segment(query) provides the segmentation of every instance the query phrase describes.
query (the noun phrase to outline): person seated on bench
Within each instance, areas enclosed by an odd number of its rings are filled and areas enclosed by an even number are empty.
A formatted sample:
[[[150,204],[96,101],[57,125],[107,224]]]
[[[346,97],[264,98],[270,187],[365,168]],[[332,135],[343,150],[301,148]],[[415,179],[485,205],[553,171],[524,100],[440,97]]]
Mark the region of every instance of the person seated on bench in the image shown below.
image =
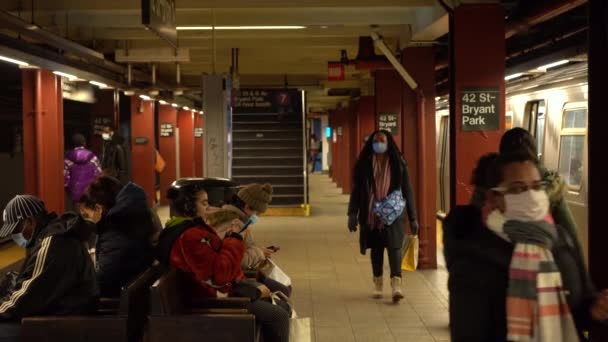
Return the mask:
[[[91,184],[81,198],[80,203],[80,209],[83,216],[96,223],[98,238],[96,245],[96,263],[97,279],[102,297],[118,297],[123,286],[152,265],[155,257],[153,243],[162,228],[157,216],[147,204],[147,196],[143,189],[134,183],[129,183],[124,186],[115,178],[103,175]]]
[[[271,184],[260,184],[254,183],[243,187],[239,191],[231,200],[229,204],[222,207],[228,209],[238,212],[240,217],[243,222],[250,220],[252,225],[258,221],[258,214],[263,214],[267,209],[268,205],[272,200],[273,189]],[[244,233],[244,238],[247,245],[247,249],[242,264],[242,268],[246,270],[258,270],[260,266],[277,251],[272,249],[259,247],[256,245],[251,227]],[[274,292],[279,291],[285,294],[290,297],[292,290],[291,286],[287,287],[282,284],[263,276],[263,283],[269,287]]]
[[[287,342],[289,337],[289,314],[284,308],[272,304],[270,300],[271,292],[265,285],[246,280],[240,266],[246,247],[242,237],[238,232],[243,223],[237,219],[232,230],[226,233],[223,241],[214,229],[205,223],[201,217],[206,215],[208,207],[208,196],[206,190],[193,185],[169,189],[167,196],[171,203],[172,211],[177,214],[169,220],[159,239],[158,250],[161,264],[174,267],[190,286],[189,293],[194,297],[205,298],[232,295],[251,298],[248,308],[261,325],[265,342]]]
[[[247,214],[233,206],[224,206],[224,208],[207,214],[206,221],[209,225],[215,228],[220,238],[223,238],[226,233],[234,229],[236,225],[241,225],[248,220]],[[289,297],[291,293],[292,288],[284,285],[260,273],[258,275],[258,279],[272,291],[270,292],[281,292]],[[245,260],[249,253],[250,257],[254,252],[248,252],[252,249],[259,249],[259,247],[255,246],[248,246],[241,267],[246,270],[256,270],[260,268],[266,260],[266,256],[259,259],[257,264],[245,266]],[[249,227],[244,235],[244,239],[247,245],[248,239],[250,236]]]
[[[3,217],[4,224],[0,230],[0,239],[10,235],[17,245],[27,250],[23,265],[12,286],[4,286],[5,292],[0,295],[0,336],[8,339],[10,335],[19,337],[18,324],[6,324],[11,321],[18,323],[20,319],[27,316],[84,314],[94,312],[97,305],[98,288],[95,279],[95,271],[85,243],[94,229],[93,224],[84,220],[74,213],[67,213],[60,217],[53,213],[48,213],[44,203],[39,198],[29,195],[18,195],[9,202],[4,210]]]

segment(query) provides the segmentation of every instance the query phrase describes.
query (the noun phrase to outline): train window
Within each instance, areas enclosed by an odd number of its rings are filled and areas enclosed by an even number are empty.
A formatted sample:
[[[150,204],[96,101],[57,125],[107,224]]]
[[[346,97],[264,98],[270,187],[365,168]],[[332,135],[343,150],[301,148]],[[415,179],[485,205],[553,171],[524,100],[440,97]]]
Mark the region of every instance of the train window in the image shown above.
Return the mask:
[[[545,128],[546,106],[544,100],[535,100],[527,103],[525,109],[524,122],[524,126],[536,139],[538,154],[538,156],[541,161],[543,160],[544,142]]]
[[[573,108],[569,109],[567,106],[563,113],[559,161],[559,172],[566,182],[571,190],[581,190],[583,175],[583,164],[587,122],[587,108]]]

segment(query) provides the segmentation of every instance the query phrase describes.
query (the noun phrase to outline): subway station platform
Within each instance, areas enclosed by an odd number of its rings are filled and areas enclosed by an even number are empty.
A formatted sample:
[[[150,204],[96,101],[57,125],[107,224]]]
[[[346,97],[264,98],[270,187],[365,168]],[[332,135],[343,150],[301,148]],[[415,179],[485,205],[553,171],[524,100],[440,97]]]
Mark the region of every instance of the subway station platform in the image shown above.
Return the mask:
[[[256,241],[260,246],[274,245],[282,247],[273,259],[292,277],[294,289],[293,297],[296,310],[299,316],[312,318],[314,341],[319,342],[334,341],[347,342],[352,341],[361,342],[365,341],[382,342],[389,341],[428,342],[449,341],[448,314],[447,273],[443,268],[432,271],[404,272],[404,299],[398,306],[391,303],[388,265],[385,257],[385,298],[378,300],[372,298],[371,264],[368,256],[359,255],[358,234],[349,233],[346,224],[346,208],[348,199],[327,176],[313,175],[310,181],[312,217],[262,217],[254,229]],[[162,219],[166,219],[166,210],[161,210]]]

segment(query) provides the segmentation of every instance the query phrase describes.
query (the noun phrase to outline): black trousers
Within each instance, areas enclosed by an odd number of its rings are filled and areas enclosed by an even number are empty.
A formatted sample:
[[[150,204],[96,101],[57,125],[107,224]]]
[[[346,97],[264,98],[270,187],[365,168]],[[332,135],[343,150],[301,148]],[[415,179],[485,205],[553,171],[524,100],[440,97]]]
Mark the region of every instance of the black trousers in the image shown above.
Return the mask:
[[[401,277],[402,248],[391,248],[387,242],[387,234],[386,230],[380,230],[374,229],[369,232],[368,240],[371,251],[371,259],[372,269],[374,277],[379,277],[383,275],[384,255],[385,248],[387,250],[388,258],[389,259],[390,273],[391,278],[394,277]]]
[[[256,322],[260,322],[261,326],[264,342],[289,342],[289,329],[290,319],[289,314],[285,309],[266,300],[259,299],[250,303],[248,307],[249,311],[255,316]]]

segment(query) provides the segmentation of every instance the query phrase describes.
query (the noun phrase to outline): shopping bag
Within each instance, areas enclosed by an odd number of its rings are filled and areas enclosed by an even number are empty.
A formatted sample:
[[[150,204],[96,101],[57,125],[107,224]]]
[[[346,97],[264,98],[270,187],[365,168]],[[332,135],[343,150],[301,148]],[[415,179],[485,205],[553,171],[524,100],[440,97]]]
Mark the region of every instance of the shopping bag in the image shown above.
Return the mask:
[[[156,172],[161,173],[163,172],[166,166],[166,162],[165,161],[160,154],[158,150],[156,150],[155,161],[155,168]]]
[[[276,281],[287,287],[291,286],[291,278],[279,267],[269,258],[268,258],[264,264],[258,270],[267,277]]]
[[[309,317],[298,317],[296,312],[290,299],[286,295],[281,292],[275,292],[271,296],[273,304],[278,305],[277,303],[280,301],[287,302],[289,305],[291,310],[290,317],[289,338],[289,342],[311,342],[312,340],[311,322]]]
[[[401,269],[405,271],[416,271],[418,264],[419,244],[419,240],[417,235],[407,236],[407,244],[405,247],[405,252],[402,261]]]

